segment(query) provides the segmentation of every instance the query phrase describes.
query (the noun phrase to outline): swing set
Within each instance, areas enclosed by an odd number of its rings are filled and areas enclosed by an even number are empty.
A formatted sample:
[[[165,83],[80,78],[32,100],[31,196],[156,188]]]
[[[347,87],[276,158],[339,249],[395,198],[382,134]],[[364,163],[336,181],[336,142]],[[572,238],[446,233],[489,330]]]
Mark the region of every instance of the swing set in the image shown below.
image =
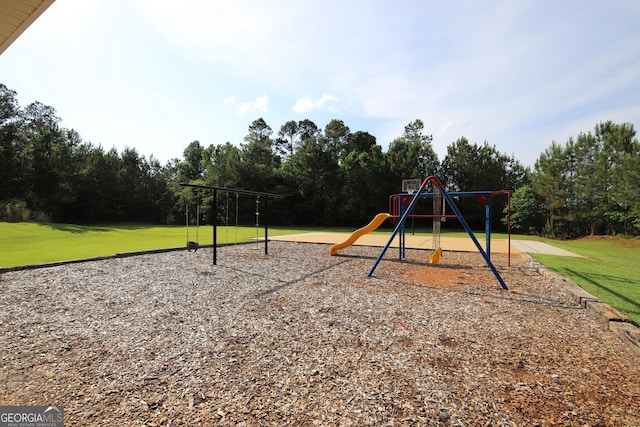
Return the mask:
[[[195,188],[213,192],[212,208],[213,216],[213,265],[217,265],[218,229],[217,211],[218,209],[218,191],[226,192],[225,215],[226,240],[228,243],[229,215],[229,194],[233,192],[236,196],[235,217],[236,243],[237,239],[239,214],[239,194],[256,196],[255,220],[256,234],[256,244],[259,239],[260,215],[260,205],[261,197],[264,197],[264,254],[268,256],[268,201],[270,197],[275,199],[285,197],[279,194],[246,190],[221,187],[186,183],[180,183],[181,186]],[[200,202],[199,197],[196,197],[197,202],[196,233],[195,241],[191,241],[189,237],[189,217],[188,204],[185,210],[187,219],[187,242],[186,246],[187,250],[195,252],[199,247],[198,238],[198,230],[200,218]]]
[[[440,235],[441,223],[448,218],[457,218],[475,245],[503,289],[508,290],[507,286],[490,259],[490,235],[491,199],[492,195],[506,194],[509,198],[509,217],[510,215],[510,192],[506,190],[496,191],[483,191],[448,193],[437,176],[428,176],[424,181],[414,180],[407,180],[403,184],[403,189],[406,193],[391,195],[389,201],[389,210],[391,218],[396,225],[388,241],[380,253],[367,275],[371,277],[379,263],[396,236],[399,235],[399,257],[402,261],[405,257],[405,226],[407,218],[433,218],[433,235],[432,250],[429,255],[430,262],[434,264],[438,262],[442,256],[442,250],[440,246]],[[473,195],[486,206],[486,220],[485,224],[486,242],[486,248],[482,247],[460,211],[453,200],[452,195]],[[423,215],[413,213],[414,207],[419,199],[426,196],[433,196],[433,214]],[[446,202],[455,215],[447,215],[445,211]],[[510,264],[510,228],[509,230],[509,266]],[[426,188],[431,185],[433,192],[429,193]]]
[[[196,197],[196,232],[195,241],[190,240],[189,233],[189,225],[190,221],[189,210],[189,203],[185,204],[186,229],[186,247],[188,251],[197,251],[199,247],[199,241],[198,237],[200,214],[200,201],[199,197]]]

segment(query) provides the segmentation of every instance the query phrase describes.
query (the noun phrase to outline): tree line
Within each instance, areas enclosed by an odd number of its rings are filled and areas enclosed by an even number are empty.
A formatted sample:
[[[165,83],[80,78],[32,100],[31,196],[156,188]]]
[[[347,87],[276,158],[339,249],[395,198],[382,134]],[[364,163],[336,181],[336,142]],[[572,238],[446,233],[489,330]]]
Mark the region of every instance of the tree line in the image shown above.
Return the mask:
[[[249,225],[255,222],[259,199],[229,194],[219,195],[218,212],[211,212],[211,192],[198,193],[179,184],[185,182],[282,194],[283,198],[269,202],[269,223],[285,225],[362,226],[377,213],[387,211],[389,195],[400,192],[401,180],[437,175],[449,191],[513,190],[513,226],[520,231],[561,235],[596,232],[636,234],[640,228],[638,221],[638,198],[631,189],[638,181],[638,145],[632,125],[607,122],[597,126],[595,134],[581,135],[563,147],[555,143],[540,156],[533,171],[487,143],[475,144],[462,137],[448,146],[446,156],[440,161],[420,119],[410,122],[385,152],[374,136],[364,131],[352,131],[342,120],[333,119],[322,129],[309,119],[285,122],[276,132],[261,118],[253,120],[242,142],[204,146],[198,140],[187,144],[181,159],[173,159],[162,165],[153,155],[148,159],[133,148],[106,150],[82,139],[78,132],[61,127],[54,108],[36,102],[20,108],[15,92],[0,83],[0,200],[8,220],[40,218],[44,220],[73,223],[136,222],[176,224],[185,223],[185,206],[191,206],[190,213],[201,212],[200,223],[212,223],[215,214],[218,223]],[[474,228],[484,228],[484,207],[472,197],[456,202]],[[493,227],[504,229],[505,197],[495,197]],[[609,174],[606,181],[578,178],[586,174],[591,178],[603,167]],[[616,155],[604,156],[614,148]]]
[[[514,197],[515,224],[521,229],[560,238],[588,235],[637,235],[640,231],[640,148],[633,125],[628,123],[618,124],[607,120],[596,125],[594,132],[580,133],[575,140],[572,136],[564,145],[553,142],[539,157],[535,164],[532,184],[516,189]]]

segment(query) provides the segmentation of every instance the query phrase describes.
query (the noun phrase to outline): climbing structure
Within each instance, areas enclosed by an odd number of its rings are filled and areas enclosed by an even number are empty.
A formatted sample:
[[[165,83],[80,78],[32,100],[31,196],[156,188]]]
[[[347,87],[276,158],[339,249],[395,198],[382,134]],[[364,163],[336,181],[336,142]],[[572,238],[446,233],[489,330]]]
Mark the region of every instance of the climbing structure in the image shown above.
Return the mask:
[[[430,261],[434,262],[435,257],[439,261],[441,250],[439,247],[439,240],[440,224],[436,225],[439,219],[437,214],[440,210],[435,210],[435,201],[436,193],[447,203],[475,245],[503,289],[508,289],[504,281],[490,259],[489,255],[482,247],[456,205],[454,201],[447,192],[439,179],[435,176],[428,176],[421,184],[419,188],[412,194],[410,203],[397,220],[397,224],[388,241],[383,248],[377,258],[370,270],[367,276],[371,277],[379,263],[396,236],[400,231],[400,253],[402,258],[404,251],[404,229],[406,220],[410,215],[417,202],[425,190],[430,182],[434,189],[434,243],[430,257]],[[434,249],[436,242],[436,228],[437,226],[438,247]]]

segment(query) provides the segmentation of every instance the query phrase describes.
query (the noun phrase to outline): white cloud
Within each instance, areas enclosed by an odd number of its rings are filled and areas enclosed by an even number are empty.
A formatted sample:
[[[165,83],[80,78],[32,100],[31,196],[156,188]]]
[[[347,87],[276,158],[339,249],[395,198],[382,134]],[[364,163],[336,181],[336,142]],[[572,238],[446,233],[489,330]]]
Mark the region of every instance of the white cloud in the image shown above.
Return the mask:
[[[268,97],[265,93],[263,96],[258,97],[255,101],[251,102],[243,102],[237,110],[237,114],[240,115],[250,112],[259,111],[259,112],[268,113]]]
[[[323,108],[333,112],[337,109],[331,105],[339,100],[337,97],[331,94],[324,94],[319,98],[314,100],[309,96],[299,99],[296,102],[292,109],[293,112],[300,114],[306,114],[316,110],[323,109]]]
[[[528,163],[553,140],[561,142],[581,131],[590,131],[599,120],[630,121],[638,127],[640,88],[640,35],[634,25],[640,18],[640,2],[521,1],[389,2],[378,0],[329,1],[310,3],[291,0],[221,2],[186,0],[178,3],[168,0],[67,0],[54,3],[0,58],[4,84],[17,91],[23,103],[38,100],[56,108],[67,126],[79,129],[84,138],[110,146],[135,146],[152,139],[154,145],[141,151],[170,158],[180,154],[180,144],[196,139],[209,142],[240,141],[252,115],[268,113],[272,127],[288,121],[294,115],[318,113],[314,120],[323,120],[323,113],[334,113],[354,130],[370,131],[382,145],[401,135],[405,125],[418,118],[425,122],[425,133],[432,134],[439,153],[462,135],[474,143],[488,142]],[[180,117],[180,121],[167,120],[167,128],[157,137],[140,137],[137,129],[106,135],[104,122],[140,124],[140,114],[123,109],[123,103],[138,111],[147,111],[142,128],[154,128],[158,117]],[[257,96],[263,90],[278,96]],[[44,67],[51,71],[45,75],[36,71]],[[83,58],[74,62],[64,58]]]
[[[442,136],[446,135],[449,131],[464,125],[466,124],[466,120],[454,120],[456,121],[447,120],[437,133],[438,136]]]

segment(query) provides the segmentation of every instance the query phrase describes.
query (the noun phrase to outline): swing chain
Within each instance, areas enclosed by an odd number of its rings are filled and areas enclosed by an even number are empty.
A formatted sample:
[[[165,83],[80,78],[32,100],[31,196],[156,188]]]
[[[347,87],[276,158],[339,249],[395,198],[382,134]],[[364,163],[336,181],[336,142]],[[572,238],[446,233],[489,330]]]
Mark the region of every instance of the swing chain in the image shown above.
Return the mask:
[[[197,251],[199,247],[199,230],[200,208],[200,199],[199,194],[196,197],[196,204],[197,202],[196,211],[196,234],[195,241],[191,241],[189,237],[189,225],[190,221],[189,214],[189,205],[187,202],[185,209],[186,222],[187,246],[187,251]]]
[[[257,196],[256,199],[256,211],[255,216],[256,214],[256,219],[255,223],[256,227],[259,227],[259,219],[260,211],[259,213],[260,196]]]

